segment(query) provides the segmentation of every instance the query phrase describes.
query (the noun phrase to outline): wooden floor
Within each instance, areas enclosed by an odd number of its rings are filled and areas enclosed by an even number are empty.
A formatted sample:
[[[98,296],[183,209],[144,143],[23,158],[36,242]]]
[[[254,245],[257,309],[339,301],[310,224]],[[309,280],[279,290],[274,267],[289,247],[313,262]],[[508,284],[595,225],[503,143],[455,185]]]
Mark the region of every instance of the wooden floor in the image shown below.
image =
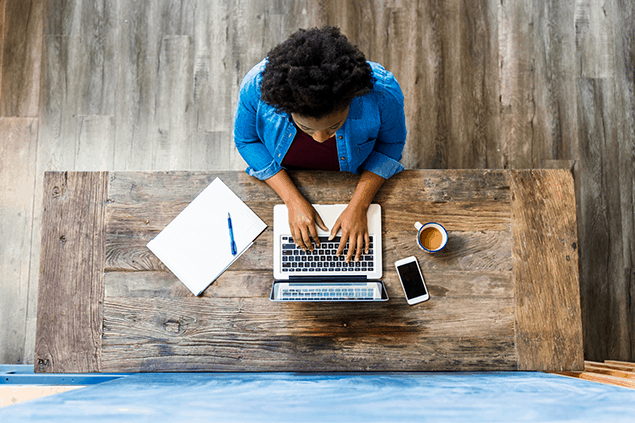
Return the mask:
[[[299,27],[336,25],[373,60],[383,64],[396,75],[404,92],[409,135],[402,162],[407,168],[573,168],[576,181],[580,262],[581,303],[586,360],[635,360],[635,4],[631,0],[512,1],[486,0],[377,0],[373,1],[307,0],[0,0],[0,271],[0,363],[32,363],[34,353],[43,174],[45,170],[178,170],[243,169],[245,165],[233,146],[231,134],[238,87],[241,77],[275,45]]]

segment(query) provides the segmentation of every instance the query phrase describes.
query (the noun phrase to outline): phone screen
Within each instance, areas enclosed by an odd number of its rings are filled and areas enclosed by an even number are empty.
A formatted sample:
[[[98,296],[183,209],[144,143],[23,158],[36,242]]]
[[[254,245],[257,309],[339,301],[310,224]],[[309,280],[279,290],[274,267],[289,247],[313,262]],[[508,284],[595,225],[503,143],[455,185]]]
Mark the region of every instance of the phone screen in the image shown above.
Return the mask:
[[[416,298],[427,294],[422,278],[421,274],[416,263],[415,261],[398,266],[398,269],[405,292],[408,299]]]

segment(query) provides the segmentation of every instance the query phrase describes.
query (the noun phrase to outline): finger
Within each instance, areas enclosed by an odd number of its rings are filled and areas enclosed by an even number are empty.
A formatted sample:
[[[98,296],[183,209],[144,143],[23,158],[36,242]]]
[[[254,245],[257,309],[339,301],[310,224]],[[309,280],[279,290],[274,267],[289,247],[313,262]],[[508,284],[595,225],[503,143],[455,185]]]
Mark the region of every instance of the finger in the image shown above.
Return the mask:
[[[368,254],[369,252],[370,244],[370,240],[368,232],[367,231],[364,235],[365,247],[365,254]]]
[[[296,246],[302,249],[305,249],[304,243],[303,241],[301,232],[299,228],[295,227],[292,231],[293,235],[294,243],[295,241]]]
[[[316,212],[316,215],[315,220],[317,225],[324,231],[328,231],[328,228],[324,223],[320,215]]]
[[[311,234],[311,238],[313,238],[313,242],[315,242],[315,245],[320,246],[320,237],[318,236],[317,229],[315,229],[315,225],[309,225],[309,233]]]
[[[348,236],[348,234],[342,233],[342,234],[338,248],[335,255],[339,257],[343,252],[347,242]]]
[[[304,250],[306,251],[307,249],[312,251],[313,249],[313,245],[310,238],[310,234],[309,230],[305,227],[303,227],[301,231],[301,235],[305,246]]]
[[[349,263],[353,257],[354,254],[357,247],[357,243],[355,237],[352,236],[348,238],[348,249],[345,260],[348,264]]]
[[[310,235],[313,240],[313,241],[318,247],[320,244],[319,237],[317,231],[315,227],[315,225],[309,225],[309,231]],[[313,251],[314,249],[312,242],[310,245],[310,250]]]
[[[361,256],[364,244],[364,239],[363,235],[359,234],[357,238],[357,244],[355,256],[355,262],[359,262],[360,260],[360,256]]]
[[[339,218],[338,218],[335,223],[330,232],[329,241],[331,241],[337,234],[341,226],[341,224]]]

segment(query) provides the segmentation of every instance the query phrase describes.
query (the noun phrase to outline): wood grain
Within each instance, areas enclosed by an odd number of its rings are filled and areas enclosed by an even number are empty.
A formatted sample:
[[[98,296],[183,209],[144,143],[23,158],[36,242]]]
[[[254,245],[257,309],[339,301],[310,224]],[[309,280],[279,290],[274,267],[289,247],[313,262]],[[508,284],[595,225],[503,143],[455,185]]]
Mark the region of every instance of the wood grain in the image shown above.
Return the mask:
[[[500,97],[501,115],[499,147],[502,151],[498,167],[517,169],[521,168],[540,168],[542,160],[563,160],[573,158],[577,137],[577,116],[572,106],[575,102],[574,55],[575,47],[573,33],[567,29],[574,18],[574,6],[572,2],[549,1],[523,3],[515,2],[502,2],[499,6]]]
[[[594,372],[565,372],[558,372],[558,374],[565,376],[596,382],[611,385],[619,386],[627,388],[635,389],[635,382],[624,378],[608,375],[599,374]]]
[[[186,169],[191,168],[191,136],[193,115],[191,78],[193,65],[193,49],[191,36],[183,35],[175,35],[171,36],[164,36],[161,43],[161,52],[159,58],[157,104],[157,128],[158,132],[153,140],[154,144],[152,169],[163,170]]]
[[[3,59],[4,55],[4,46],[6,35],[5,31],[6,29],[6,6],[7,2],[2,2],[0,5],[0,87],[2,87],[3,73],[3,67],[4,63]],[[0,88],[0,104],[2,101],[2,91]]]
[[[616,138],[618,142],[610,147],[618,149],[618,166],[608,168],[618,172],[622,246],[623,272],[617,279],[616,313],[612,316],[614,324],[621,328],[616,348],[619,354],[614,354],[611,358],[635,362],[635,234],[635,184],[635,115],[635,94],[633,72],[635,65],[635,32],[635,6],[632,2],[621,1],[611,7],[612,19],[618,22],[618,27],[614,28],[615,64],[616,105],[610,110],[617,124]]]
[[[120,0],[117,21],[124,24],[119,26],[120,36],[116,56],[119,66],[116,95],[117,107],[115,111],[116,131],[115,169],[124,170],[153,170],[153,150],[158,132],[156,118],[158,74],[158,65],[162,35],[163,21],[159,19],[160,14],[156,9],[161,2],[137,2],[130,0]]]
[[[102,172],[69,173],[65,172],[48,172],[45,179],[42,228],[48,228],[42,232],[42,257],[40,262],[37,332],[35,355],[35,370],[39,372],[99,372],[100,368],[102,329],[104,241],[103,237],[104,223],[104,208],[107,194],[106,173]]]
[[[514,294],[511,272],[438,270],[423,269],[426,284],[432,297],[497,297],[512,298]],[[105,276],[105,297],[142,298],[168,298],[193,297],[192,293],[170,272],[164,269],[156,271],[106,271]],[[233,265],[206,290],[200,295],[204,297],[243,298],[261,298],[270,296],[272,284],[271,269],[243,271]],[[395,271],[388,266],[382,279],[386,285],[389,297],[403,300],[404,294]]]
[[[0,67],[0,116],[7,117],[38,117],[40,82],[42,39],[47,0],[5,0],[0,8],[0,21],[4,22],[0,27],[0,51],[0,59],[2,63]]]
[[[606,360],[604,363],[605,366],[614,366],[615,368],[619,368],[624,370],[635,371],[635,363],[612,360]]]
[[[79,92],[77,111],[78,115],[103,115],[110,116],[114,115],[116,94],[117,90],[116,53],[118,39],[117,16],[116,12],[118,2],[103,0],[81,1],[80,22],[79,35],[81,39],[79,53],[83,59],[79,61],[73,84],[77,84]]]
[[[114,164],[115,138],[115,120],[114,116],[78,116],[77,143],[77,150],[76,154],[78,165],[76,170],[109,170],[113,168]]]
[[[383,205],[384,280],[391,301],[380,304],[283,304],[270,302],[273,205],[280,200],[261,189],[264,185],[240,172],[132,172],[52,174],[72,181],[86,179],[109,188],[88,188],[76,181],[75,202],[97,204],[101,218],[80,230],[92,234],[86,249],[101,259],[84,269],[83,253],[73,256],[78,262],[77,272],[96,285],[90,324],[100,326],[103,294],[103,343],[92,345],[95,362],[77,363],[77,357],[62,359],[57,371],[70,371],[76,367],[105,371],[229,371],[276,370],[280,371],[445,370],[576,370],[582,349],[575,252],[567,243],[576,241],[572,177],[566,170],[514,171],[407,171],[390,190]],[[194,297],[145,246],[208,184],[219,175],[270,227],[257,239],[254,245],[199,297]],[[417,255],[433,299],[420,307],[408,307],[392,263],[405,255]],[[442,254],[428,255],[419,250],[414,241],[413,219],[420,208],[443,223],[447,216],[450,241]],[[316,182],[326,174],[307,171],[293,174],[307,195],[319,202],[330,195]],[[329,172],[331,190],[345,195],[355,184],[355,178]],[[43,255],[59,240],[58,227],[43,242]],[[403,192],[418,188],[424,194],[403,204],[393,198],[405,198]],[[39,353],[43,371],[50,369],[51,348]],[[51,301],[41,284],[40,303],[43,311],[56,308],[44,306]],[[435,182],[445,192],[443,201],[429,201],[436,198]],[[90,348],[86,343],[67,347],[82,354]],[[38,334],[52,323],[45,313]],[[53,342],[38,337],[38,351]],[[54,210],[46,210],[51,219],[62,217]],[[89,191],[103,200],[87,200]],[[556,234],[545,240],[539,232]],[[53,258],[45,257],[41,263],[50,263]],[[472,222],[477,231],[461,220]]]
[[[384,231],[384,266],[390,266],[397,260],[405,256],[414,255],[421,257],[420,265],[427,269],[465,270],[474,269],[486,271],[512,271],[512,242],[511,232],[474,233],[468,232],[451,235],[447,249],[432,260],[417,247],[414,240],[415,230],[407,232]],[[146,244],[158,234],[157,232],[139,234],[106,234],[106,271],[143,271],[164,270],[165,268],[157,258],[147,249]],[[272,239],[271,228],[260,236],[252,247],[253,255],[241,257],[232,265],[238,270],[259,270],[271,268],[271,247]]]
[[[561,372],[562,375],[601,383],[605,384],[625,387],[635,389],[635,363],[622,362],[622,361],[607,360],[603,363],[589,361],[585,361],[584,372]]]
[[[581,129],[580,147],[581,153],[580,167],[576,166],[576,176],[580,185],[579,192],[580,272],[585,282],[581,286],[582,314],[585,320],[594,315],[594,325],[584,325],[584,339],[607,339],[602,345],[586,346],[585,358],[596,361],[604,357],[624,357],[629,354],[630,344],[620,340],[631,336],[628,332],[630,308],[626,305],[630,290],[630,281],[627,273],[630,266],[630,258],[623,246],[620,174],[620,153],[616,151],[618,139],[613,115],[608,113],[608,103],[615,101],[614,85],[609,81],[601,79],[585,79],[579,81],[580,96],[585,100],[580,103]]]
[[[513,339],[513,307],[511,299],[441,299],[424,307],[414,308],[404,307],[405,300],[379,305],[343,304],[326,307],[322,304],[273,304],[266,298],[189,298],[177,299],[107,298],[104,303],[104,332],[102,366],[104,371],[142,370],[199,371],[255,371],[270,370],[291,371],[448,370],[492,369],[513,370],[516,366]]]
[[[635,379],[635,364],[633,363],[616,364],[608,363],[600,363],[585,361],[585,371],[630,379]],[[622,361],[617,363],[623,363]]]
[[[31,247],[30,243],[34,203],[32,193],[36,178],[35,173],[36,143],[38,128],[37,118],[10,118],[2,117],[0,121],[0,132],[3,136],[0,145],[0,237],[3,243],[0,252],[0,313],[0,363],[24,363],[26,336],[24,328],[29,310],[29,274]],[[8,157],[13,161],[11,165],[4,159]]]
[[[635,80],[635,2],[624,0],[606,2],[601,0],[501,2],[497,1],[367,0],[357,2],[290,0],[263,2],[251,0],[212,2],[197,0],[174,1],[0,0],[0,115],[38,117],[36,181],[33,192],[34,211],[32,231],[29,285],[19,289],[30,290],[28,310],[34,310],[39,266],[40,209],[44,171],[96,168],[93,159],[102,155],[104,144],[91,144],[94,150],[78,156],[78,142],[82,141],[80,116],[113,117],[114,135],[108,147],[114,150],[114,170],[153,170],[160,137],[158,113],[191,97],[189,113],[173,112],[175,133],[190,133],[183,143],[172,143],[174,128],[170,131],[159,164],[187,170],[243,170],[246,166],[230,139],[239,81],[273,46],[299,28],[335,24],[372,60],[378,61],[395,74],[405,95],[405,112],[409,133],[402,162],[408,168],[478,167],[487,168],[554,167],[574,160],[581,260],[580,278],[586,355],[590,359],[635,360],[635,248],[634,204]],[[165,51],[164,37],[191,37],[186,81],[167,78],[166,57],[174,58],[171,66],[182,62]],[[430,192],[420,189],[407,191],[407,195],[442,200],[448,191]],[[182,89],[173,105],[164,102],[165,86]],[[351,198],[345,189],[334,198]],[[26,347],[23,362],[33,361]],[[37,58],[38,44],[43,47],[42,58]],[[609,239],[597,238],[605,230]],[[7,157],[8,164],[20,161]]]
[[[583,370],[582,330],[580,316],[577,241],[577,224],[572,206],[575,196],[572,176],[568,171],[546,170],[510,171],[513,199],[512,206],[512,220],[514,268],[513,272],[516,283],[516,338],[520,371],[538,368]]]
[[[423,268],[474,269],[489,271],[511,271],[511,218],[508,183],[502,172],[476,171],[406,171],[391,184],[385,185],[375,197],[383,206],[382,220],[386,267],[404,255],[421,255]],[[106,213],[106,270],[111,271],[134,270],[160,270],[165,268],[147,249],[146,244],[153,238],[193,200],[215,177],[219,177],[257,213],[269,226],[252,247],[258,253],[242,257],[233,265],[237,270],[268,269],[271,265],[273,205],[280,202],[276,194],[264,184],[239,172],[219,172],[209,173],[189,172],[143,173],[114,172],[110,176],[109,201]],[[322,182],[328,173],[320,172],[295,172],[299,188],[318,203],[348,202],[358,178],[330,173],[339,182],[330,185],[327,193]],[[424,221],[435,220],[442,222],[451,232],[448,246],[433,262],[426,259],[413,241],[416,234],[413,223],[418,220]],[[421,201],[412,200],[404,203],[401,199],[410,197],[409,192],[420,191]],[[442,197],[442,201],[428,201]]]
[[[456,201],[492,201],[511,202],[511,198],[508,178],[504,170],[407,170],[396,175],[386,181],[375,198],[376,202],[384,204],[403,204],[404,198],[414,201],[441,202]],[[112,202],[145,202],[154,198],[164,198],[165,190],[169,189],[171,201],[189,202],[205,188],[216,177],[220,178],[245,201],[263,201],[282,202],[276,193],[264,182],[248,176],[244,172],[224,171],[208,172],[114,172],[110,174],[110,184],[109,197]],[[349,202],[360,176],[346,173],[323,171],[290,171],[289,173],[296,186],[314,202],[328,197],[329,203]],[[325,187],[323,181],[335,177],[339,180],[337,186]]]

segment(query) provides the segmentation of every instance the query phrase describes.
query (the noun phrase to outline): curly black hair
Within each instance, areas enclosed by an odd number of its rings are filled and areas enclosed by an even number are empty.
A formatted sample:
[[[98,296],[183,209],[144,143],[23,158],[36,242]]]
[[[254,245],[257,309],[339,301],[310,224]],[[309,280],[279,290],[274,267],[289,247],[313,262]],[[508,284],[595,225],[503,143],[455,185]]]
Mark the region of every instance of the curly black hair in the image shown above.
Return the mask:
[[[268,54],[268,61],[262,74],[261,93],[262,100],[282,112],[293,113],[310,118],[319,119],[344,110],[354,98],[369,93],[373,87],[371,66],[366,62],[364,54],[343,35],[338,28],[327,26],[322,28],[301,29],[290,36],[287,40],[273,48]]]

